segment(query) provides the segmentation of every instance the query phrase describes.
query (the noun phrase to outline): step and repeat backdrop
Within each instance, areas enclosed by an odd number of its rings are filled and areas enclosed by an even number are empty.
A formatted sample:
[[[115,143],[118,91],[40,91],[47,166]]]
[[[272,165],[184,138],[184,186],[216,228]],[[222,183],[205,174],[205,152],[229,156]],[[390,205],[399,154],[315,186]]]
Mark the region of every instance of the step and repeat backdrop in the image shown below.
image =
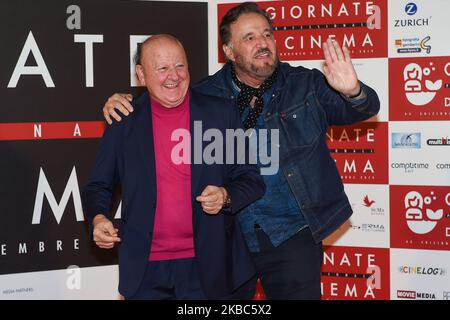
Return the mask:
[[[117,252],[98,249],[89,239],[87,225],[81,209],[80,190],[86,182],[104,126],[101,109],[108,96],[115,92],[138,92],[132,57],[139,43],[152,34],[171,33],[180,39],[186,47],[193,82],[219,70],[224,61],[218,41],[218,21],[237,1],[121,1],[117,0],[31,1],[4,1],[0,2],[0,38],[3,42],[0,59],[0,212],[0,299],[118,299]],[[450,299],[450,44],[448,40],[450,1],[446,0],[295,0],[289,1],[260,1],[273,20],[280,60],[320,70],[323,60],[321,44],[328,36],[349,47],[359,78],[374,88],[380,94],[381,108],[379,115],[359,125],[329,128],[327,141],[341,175],[354,210],[352,218],[326,240],[322,276],[322,299]],[[120,224],[120,204],[118,199],[112,214]]]

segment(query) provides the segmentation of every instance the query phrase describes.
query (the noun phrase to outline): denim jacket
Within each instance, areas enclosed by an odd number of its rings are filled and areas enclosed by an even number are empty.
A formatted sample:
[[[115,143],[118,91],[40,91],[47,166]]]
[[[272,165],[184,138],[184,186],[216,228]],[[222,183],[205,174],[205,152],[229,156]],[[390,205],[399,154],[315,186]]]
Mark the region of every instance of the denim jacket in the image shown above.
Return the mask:
[[[350,125],[367,119],[378,113],[380,105],[376,92],[371,88],[360,82],[365,98],[356,100],[346,99],[330,87],[322,73],[316,69],[311,70],[303,67],[293,67],[286,63],[279,63],[279,71],[268,110],[264,117],[266,129],[279,129],[280,149],[280,167],[300,207],[314,238],[317,242],[321,241],[333,232],[351,216],[352,209],[344,190],[340,175],[326,143],[326,136],[327,128],[332,125]],[[205,94],[231,99],[236,101],[237,97],[233,94],[230,64],[226,64],[220,71],[200,82],[193,87]]]

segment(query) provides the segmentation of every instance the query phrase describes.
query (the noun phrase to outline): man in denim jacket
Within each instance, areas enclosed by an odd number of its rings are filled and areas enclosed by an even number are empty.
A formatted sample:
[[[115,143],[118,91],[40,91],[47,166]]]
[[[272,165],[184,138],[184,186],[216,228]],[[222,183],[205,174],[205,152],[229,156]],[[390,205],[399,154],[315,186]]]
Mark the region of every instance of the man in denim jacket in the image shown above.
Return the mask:
[[[321,299],[320,285],[321,267],[323,257],[322,240],[332,233],[352,215],[352,209],[344,190],[337,168],[326,144],[326,131],[330,125],[350,125],[367,119],[379,113],[380,104],[376,92],[358,80],[347,47],[342,49],[337,43],[329,39],[323,45],[325,60],[323,72],[293,66],[278,61],[271,21],[265,12],[254,3],[246,2],[230,9],[221,21],[220,34],[223,49],[228,61],[217,73],[199,82],[194,87],[202,93],[234,100],[239,109],[244,127],[251,130],[278,129],[279,141],[275,147],[279,148],[279,169],[277,173],[263,176],[267,189],[264,197],[244,209],[237,215],[267,298],[272,299]],[[111,123],[111,116],[120,121],[116,109],[127,115],[133,109],[129,103],[130,95],[116,94],[108,99],[103,109],[106,120]],[[248,299],[254,296],[256,277],[237,291],[235,298]]]

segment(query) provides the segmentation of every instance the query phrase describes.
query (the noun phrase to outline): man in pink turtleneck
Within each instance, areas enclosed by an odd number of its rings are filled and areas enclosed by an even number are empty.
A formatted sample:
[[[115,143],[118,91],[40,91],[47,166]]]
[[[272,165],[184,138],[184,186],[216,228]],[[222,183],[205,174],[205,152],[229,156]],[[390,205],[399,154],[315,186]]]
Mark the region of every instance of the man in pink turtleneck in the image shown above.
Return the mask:
[[[225,129],[236,129],[241,127],[239,115],[229,101],[202,95],[188,88],[190,80],[186,55],[182,45],[177,39],[169,35],[156,35],[144,42],[137,54],[136,73],[141,82],[149,91],[133,100],[135,111],[129,118],[106,129],[90,181],[83,192],[83,206],[93,233],[93,239],[99,247],[109,249],[119,242],[119,291],[128,299],[185,299],[226,298],[254,275],[254,270],[238,225],[232,215],[264,194],[264,185],[256,167],[248,164],[199,165],[173,159],[173,150],[180,141],[173,141],[173,133],[179,129],[190,133],[194,121],[201,121],[204,129],[213,128],[218,129],[225,134]],[[112,193],[119,180],[123,186],[122,223],[120,233],[107,217]],[[189,140],[188,147],[181,150],[180,159],[191,159]]]

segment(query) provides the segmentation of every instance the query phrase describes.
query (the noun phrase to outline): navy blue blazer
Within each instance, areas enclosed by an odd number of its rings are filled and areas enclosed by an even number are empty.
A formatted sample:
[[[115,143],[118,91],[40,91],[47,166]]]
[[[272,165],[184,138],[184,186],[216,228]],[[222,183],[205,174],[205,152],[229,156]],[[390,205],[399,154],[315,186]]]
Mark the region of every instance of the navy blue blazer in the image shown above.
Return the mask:
[[[120,122],[115,122],[105,130],[91,175],[90,180],[83,190],[82,197],[83,209],[89,223],[92,236],[92,221],[95,215],[102,213],[108,216],[113,193],[118,183],[122,184],[122,210],[120,232],[121,242],[119,246],[119,292],[126,297],[132,296],[137,290],[143,278],[149,255],[153,229],[156,204],[156,183],[153,133],[149,94],[145,93],[133,100],[134,112]],[[244,164],[195,164],[191,160],[191,190],[195,255],[201,283],[206,296],[211,299],[219,299],[225,297],[255,274],[254,266],[234,214],[252,202],[263,196],[266,188],[256,166]],[[194,121],[202,121],[203,132],[211,127],[220,130],[225,138],[225,130],[243,127],[236,107],[230,101],[220,98],[208,96],[190,90],[190,124],[192,140],[194,138]],[[207,185],[225,186],[232,200],[231,210],[222,210],[217,216],[204,213],[200,205],[195,199]],[[194,157],[194,143],[191,142],[191,157]],[[210,143],[203,142],[202,149]]]

